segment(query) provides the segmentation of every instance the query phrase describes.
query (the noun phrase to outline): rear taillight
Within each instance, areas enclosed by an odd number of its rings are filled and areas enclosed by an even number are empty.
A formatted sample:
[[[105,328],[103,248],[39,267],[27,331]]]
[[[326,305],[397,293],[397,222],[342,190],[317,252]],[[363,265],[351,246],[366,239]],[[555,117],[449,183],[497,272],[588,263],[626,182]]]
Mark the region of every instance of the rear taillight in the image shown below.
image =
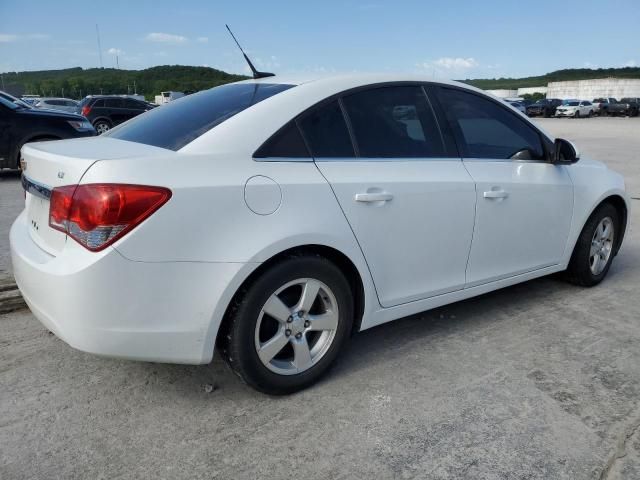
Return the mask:
[[[86,117],[87,116],[88,116],[91,111],[91,107],[87,105],[82,107],[81,114]]]
[[[53,188],[50,200],[49,225],[53,228],[63,232],[91,251],[100,251],[125,235],[153,213],[171,198],[171,190],[162,187],[122,184],[88,184],[86,185],[72,185]]]

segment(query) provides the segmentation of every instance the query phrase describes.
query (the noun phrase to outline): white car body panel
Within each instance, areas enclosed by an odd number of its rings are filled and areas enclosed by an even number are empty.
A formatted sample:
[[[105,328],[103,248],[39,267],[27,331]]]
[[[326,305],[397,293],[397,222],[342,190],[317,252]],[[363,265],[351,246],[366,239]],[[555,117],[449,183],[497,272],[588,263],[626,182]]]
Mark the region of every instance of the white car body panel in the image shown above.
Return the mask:
[[[473,220],[475,213],[475,185],[459,159],[413,159],[409,161],[369,161],[361,158],[359,161],[317,161],[318,167],[330,183],[368,261],[381,304],[386,307],[462,289],[465,284],[465,270],[473,233]],[[393,195],[390,201],[360,202],[354,196],[362,193],[369,194],[378,192]]]
[[[566,171],[569,167],[542,162],[475,159],[465,159],[464,164],[476,183],[477,193],[477,204],[473,243],[467,269],[466,282],[469,287],[561,263],[571,223],[573,207],[573,185]],[[506,196],[489,197],[494,194]]]
[[[390,81],[432,81],[424,76],[353,75],[304,82],[270,78],[246,82],[291,83],[298,85],[242,111],[176,151],[105,137],[30,144],[22,149],[28,165],[25,176],[50,188],[68,184],[121,183],[163,186],[172,190],[172,198],[149,218],[105,250],[94,253],[46,225],[48,202],[27,194],[27,208],[11,229],[11,250],[16,281],[34,314],[50,329],[75,348],[99,354],[134,359],[183,363],[210,362],[219,325],[235,293],[250,275],[279,253],[301,246],[320,246],[337,251],[353,263],[363,285],[364,301],[361,329],[564,269],[585,220],[603,199],[616,194],[629,206],[622,177],[597,162],[584,159],[574,165],[556,166],[542,162],[475,162],[456,158],[402,161],[315,162],[310,159],[253,159],[253,153],[288,121],[325,98],[356,87]],[[390,191],[394,199],[382,204],[359,204],[353,197],[372,188]],[[496,186],[509,188],[510,197],[497,202],[484,199],[483,192]],[[542,213],[549,213],[554,230],[533,228],[536,221],[549,220]],[[506,213],[506,217],[491,216],[492,210]],[[38,232],[29,217],[37,214]]]

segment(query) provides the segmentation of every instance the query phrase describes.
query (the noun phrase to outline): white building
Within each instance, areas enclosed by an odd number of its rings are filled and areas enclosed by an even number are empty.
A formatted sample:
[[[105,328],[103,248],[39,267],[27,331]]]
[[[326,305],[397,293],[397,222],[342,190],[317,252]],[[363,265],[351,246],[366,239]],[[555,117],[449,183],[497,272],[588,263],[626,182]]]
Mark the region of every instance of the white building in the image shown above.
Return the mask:
[[[571,99],[581,99],[590,100],[601,97],[614,97],[618,99],[625,97],[640,97],[640,79],[602,78],[604,79],[597,79],[570,81],[552,82],[548,83],[547,98]]]
[[[522,96],[527,94],[532,95],[537,93],[545,95],[547,94],[548,87],[544,86],[541,86],[537,87],[528,87],[518,88],[517,91],[517,96],[521,97]]]
[[[517,97],[518,95],[518,90],[501,89],[497,89],[495,90],[484,90],[488,93],[500,98],[508,98]]]

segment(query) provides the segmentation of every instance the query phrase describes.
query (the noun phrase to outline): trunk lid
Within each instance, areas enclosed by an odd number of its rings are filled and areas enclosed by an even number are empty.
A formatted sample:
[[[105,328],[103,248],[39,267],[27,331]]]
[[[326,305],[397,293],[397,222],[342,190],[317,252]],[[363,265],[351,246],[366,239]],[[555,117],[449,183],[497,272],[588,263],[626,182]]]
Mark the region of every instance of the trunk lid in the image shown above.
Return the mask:
[[[29,143],[22,148],[23,172],[23,187],[25,191],[25,205],[29,226],[30,236],[37,245],[51,255],[56,256],[64,247],[67,238],[64,233],[49,227],[49,200],[53,187],[78,184],[87,170],[95,161],[128,157],[144,156],[162,149],[141,144],[103,137],[104,138],[84,138],[68,140]]]

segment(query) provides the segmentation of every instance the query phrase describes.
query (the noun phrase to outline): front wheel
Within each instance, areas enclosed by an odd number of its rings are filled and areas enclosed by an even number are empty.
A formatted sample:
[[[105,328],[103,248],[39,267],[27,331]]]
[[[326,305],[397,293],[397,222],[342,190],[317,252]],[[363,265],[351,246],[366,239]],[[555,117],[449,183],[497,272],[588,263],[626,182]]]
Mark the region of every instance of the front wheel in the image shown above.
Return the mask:
[[[618,230],[620,223],[618,211],[610,204],[606,203],[597,208],[586,223],[578,239],[567,270],[567,278],[572,283],[583,286],[594,286],[601,282],[607,274],[614,256],[615,245],[619,234]]]
[[[227,331],[220,345],[223,356],[234,372],[249,385],[258,390],[270,394],[287,394],[306,388],[318,380],[328,369],[335,359],[349,335],[353,323],[354,307],[349,283],[339,268],[328,259],[315,255],[291,256],[273,265],[240,293],[229,314]]]

